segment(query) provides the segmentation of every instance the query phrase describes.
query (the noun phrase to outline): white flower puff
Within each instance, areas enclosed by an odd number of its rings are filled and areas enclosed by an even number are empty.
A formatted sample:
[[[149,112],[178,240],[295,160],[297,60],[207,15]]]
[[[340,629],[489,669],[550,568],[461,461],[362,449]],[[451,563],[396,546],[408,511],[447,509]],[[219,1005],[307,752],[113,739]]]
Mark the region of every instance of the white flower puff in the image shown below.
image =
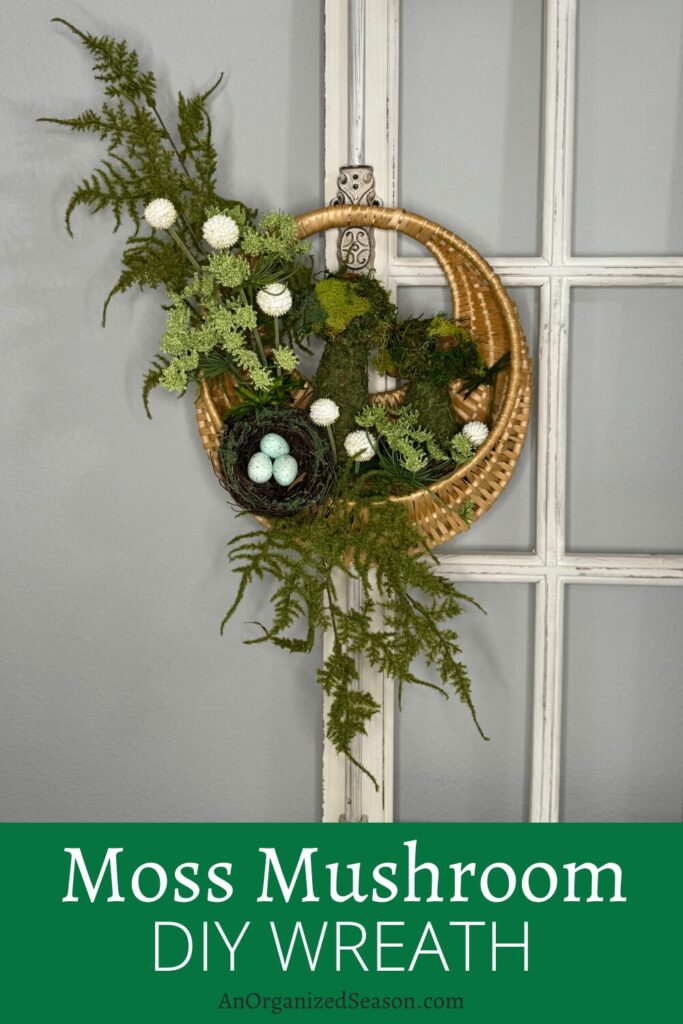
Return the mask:
[[[164,198],[158,198],[151,201],[146,207],[144,211],[144,216],[149,225],[153,228],[157,229],[168,230],[176,222],[177,216],[177,212],[172,202]]]
[[[312,421],[318,426],[325,427],[332,425],[338,419],[340,412],[338,405],[333,400],[326,398],[321,398],[312,403],[309,410],[309,414]]]
[[[256,301],[261,310],[267,315],[276,318],[278,318],[286,314],[292,306],[292,296],[290,291],[283,283],[276,283],[268,285],[257,292]]]
[[[352,432],[347,435],[344,441],[344,447],[348,456],[356,461],[361,462],[368,461],[374,457],[375,453],[375,439],[370,433],[364,430],[358,430]]]
[[[489,433],[488,427],[481,421],[474,420],[465,424],[462,429],[462,433],[469,441],[473,448],[478,448],[484,443]]]
[[[204,221],[202,229],[203,236],[207,243],[215,250],[226,250],[232,248],[237,242],[239,235],[239,227],[231,217],[222,214],[218,214]]]

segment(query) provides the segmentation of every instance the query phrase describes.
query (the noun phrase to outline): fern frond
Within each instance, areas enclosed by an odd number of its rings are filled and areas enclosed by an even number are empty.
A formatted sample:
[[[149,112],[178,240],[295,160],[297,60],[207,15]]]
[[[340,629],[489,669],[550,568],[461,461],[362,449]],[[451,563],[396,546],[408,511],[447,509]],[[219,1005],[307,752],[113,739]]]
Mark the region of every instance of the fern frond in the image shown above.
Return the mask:
[[[162,354],[158,354],[152,361],[148,370],[143,378],[142,393],[142,401],[148,419],[152,420],[152,415],[149,406],[149,398],[152,391],[160,384],[162,375],[170,364],[170,360]]]
[[[432,689],[445,697],[454,692],[467,707],[482,737],[472,699],[470,677],[460,657],[459,637],[451,624],[473,600],[459,591],[451,580],[438,574],[438,566],[402,505],[364,498],[357,482],[352,484],[343,479],[336,497],[314,516],[303,515],[275,521],[267,531],[251,531],[230,541],[228,558],[240,581],[238,593],[225,621],[234,614],[252,580],[270,578],[274,584],[272,621],[259,638],[289,651],[310,650],[314,634],[332,628],[335,637],[333,649],[316,677],[331,701],[326,734],[337,750],[352,759],[353,738],[363,732],[377,708],[369,695],[358,690],[357,657],[362,654],[377,671],[395,679],[400,693],[409,683]],[[360,598],[356,608],[343,608],[333,585],[335,569],[355,579]],[[433,668],[438,680],[426,678],[413,667],[421,662]],[[291,635],[303,626],[305,639]]]
[[[115,96],[120,95],[131,101],[142,99],[150,105],[154,103],[156,87],[154,72],[141,72],[137,52],[129,49],[126,43],[105,35],[99,36],[84,32],[62,17],[54,17],[52,21],[63,25],[79,38],[86,49],[95,59],[93,70],[96,79],[104,83],[106,95]]]
[[[109,138],[109,148],[113,149],[124,141],[126,132],[126,112],[123,103],[119,100],[118,105],[114,106],[104,102],[99,113],[90,108],[71,118],[63,118],[43,117],[36,119],[40,123],[51,123],[66,127],[77,133],[94,133],[102,140]]]
[[[66,231],[73,236],[72,216],[77,207],[86,206],[92,213],[107,209],[112,214],[115,232],[128,217],[138,235],[142,225],[144,208],[151,199],[162,196],[170,200],[181,214],[177,228],[184,242],[200,256],[198,242],[206,208],[222,203],[215,187],[217,156],[211,137],[211,126],[206,104],[221,79],[199,96],[179,100],[179,145],[166,127],[156,105],[156,81],[153,73],[141,70],[137,53],[122,41],[85,32],[63,18],[54,19],[65,26],[78,38],[94,59],[94,77],[103,83],[105,98],[99,111],[91,107],[73,117],[45,117],[38,120],[62,126],[74,132],[95,134],[106,146],[106,156],[72,191],[65,214]],[[171,290],[181,290],[191,273],[183,256],[151,247],[132,250],[127,246],[123,256],[123,270],[108,299],[136,283],[145,288],[165,284]]]

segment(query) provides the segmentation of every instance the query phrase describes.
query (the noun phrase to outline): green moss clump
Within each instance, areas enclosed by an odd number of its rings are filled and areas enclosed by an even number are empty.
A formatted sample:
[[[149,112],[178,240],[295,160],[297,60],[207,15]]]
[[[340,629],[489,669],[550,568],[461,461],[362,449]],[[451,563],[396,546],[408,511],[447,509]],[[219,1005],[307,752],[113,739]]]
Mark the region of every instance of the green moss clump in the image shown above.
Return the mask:
[[[452,404],[449,386],[452,381],[477,379],[485,368],[476,343],[466,328],[451,319],[440,314],[428,320],[417,318],[408,318],[398,323],[387,347],[387,354],[400,376],[409,380],[406,402],[420,411],[420,423],[434,434],[439,443],[446,445],[459,426]]]
[[[439,444],[447,447],[450,440],[459,428],[459,423],[452,404],[450,392],[448,387],[435,387],[431,381],[422,379],[411,381],[408,386],[405,399],[406,403],[419,411],[419,421],[422,427],[431,432]]]
[[[340,409],[340,417],[332,427],[340,461],[347,461],[343,443],[347,434],[357,429],[356,418],[367,403],[368,387],[368,361],[371,350],[384,347],[395,327],[396,309],[386,289],[372,277],[340,274],[328,277],[316,285],[315,294],[326,318],[314,325],[314,331],[327,342],[313,381],[313,400],[328,398],[336,402]]]
[[[353,319],[366,313],[370,310],[370,301],[359,294],[351,282],[334,277],[329,277],[317,283],[315,290],[317,299],[326,315],[325,330],[332,335],[337,335],[347,327]]]
[[[388,346],[389,355],[402,376],[410,380],[429,380],[434,387],[447,387],[451,381],[464,379],[484,372],[485,366],[475,341],[466,329],[454,321],[439,315],[429,320],[418,318],[408,318],[398,323]]]
[[[346,345],[340,342],[328,342],[322,356],[314,379],[312,399],[329,398],[336,402],[340,410],[339,418],[332,427],[339,460],[344,462],[346,458],[343,442],[347,434],[357,429],[356,417],[367,403],[368,395],[368,349],[362,345]]]

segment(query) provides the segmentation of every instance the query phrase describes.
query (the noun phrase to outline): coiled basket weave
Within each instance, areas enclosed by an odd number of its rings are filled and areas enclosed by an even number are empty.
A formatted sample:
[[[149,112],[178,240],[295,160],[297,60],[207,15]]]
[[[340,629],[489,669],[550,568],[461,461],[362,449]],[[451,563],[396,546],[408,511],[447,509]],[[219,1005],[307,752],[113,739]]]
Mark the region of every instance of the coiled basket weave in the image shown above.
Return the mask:
[[[531,372],[528,346],[514,305],[492,268],[476,250],[450,231],[418,215],[401,209],[349,205],[325,208],[305,213],[297,218],[300,239],[322,231],[359,227],[398,231],[423,244],[439,263],[450,289],[454,317],[465,323],[476,341],[486,364],[491,365],[505,353],[510,352],[509,368],[500,373],[493,398],[492,427],[487,439],[470,462],[425,489],[387,499],[405,503],[414,522],[419,526],[429,546],[440,545],[469,527],[458,510],[471,500],[470,520],[476,520],[491,506],[511,478],[527,433],[531,399]],[[218,453],[224,418],[230,407],[238,402],[234,380],[228,374],[222,379],[203,382],[195,406],[200,437],[218,478],[223,483]],[[453,406],[462,421],[488,418],[492,395],[489,387],[481,387],[466,399],[459,394],[456,381],[451,387]],[[369,401],[395,407],[403,402],[406,388],[369,395]],[[301,389],[293,395],[294,405],[305,409],[311,400],[311,385],[303,379]]]

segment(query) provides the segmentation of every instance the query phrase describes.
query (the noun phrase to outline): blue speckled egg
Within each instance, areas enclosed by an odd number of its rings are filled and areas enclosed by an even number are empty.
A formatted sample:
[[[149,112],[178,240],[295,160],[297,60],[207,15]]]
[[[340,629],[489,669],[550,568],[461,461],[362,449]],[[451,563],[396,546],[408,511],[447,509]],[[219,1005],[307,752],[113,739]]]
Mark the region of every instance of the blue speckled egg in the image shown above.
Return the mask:
[[[289,455],[290,451],[290,447],[287,441],[279,434],[273,432],[265,434],[260,442],[260,451],[274,460],[281,456]]]
[[[249,460],[247,467],[247,474],[250,480],[255,483],[265,483],[269,481],[273,475],[273,463],[269,456],[261,452],[256,452]]]
[[[273,466],[273,476],[276,482],[282,486],[288,486],[293,483],[298,473],[298,464],[295,458],[290,455],[282,455],[275,459]]]

